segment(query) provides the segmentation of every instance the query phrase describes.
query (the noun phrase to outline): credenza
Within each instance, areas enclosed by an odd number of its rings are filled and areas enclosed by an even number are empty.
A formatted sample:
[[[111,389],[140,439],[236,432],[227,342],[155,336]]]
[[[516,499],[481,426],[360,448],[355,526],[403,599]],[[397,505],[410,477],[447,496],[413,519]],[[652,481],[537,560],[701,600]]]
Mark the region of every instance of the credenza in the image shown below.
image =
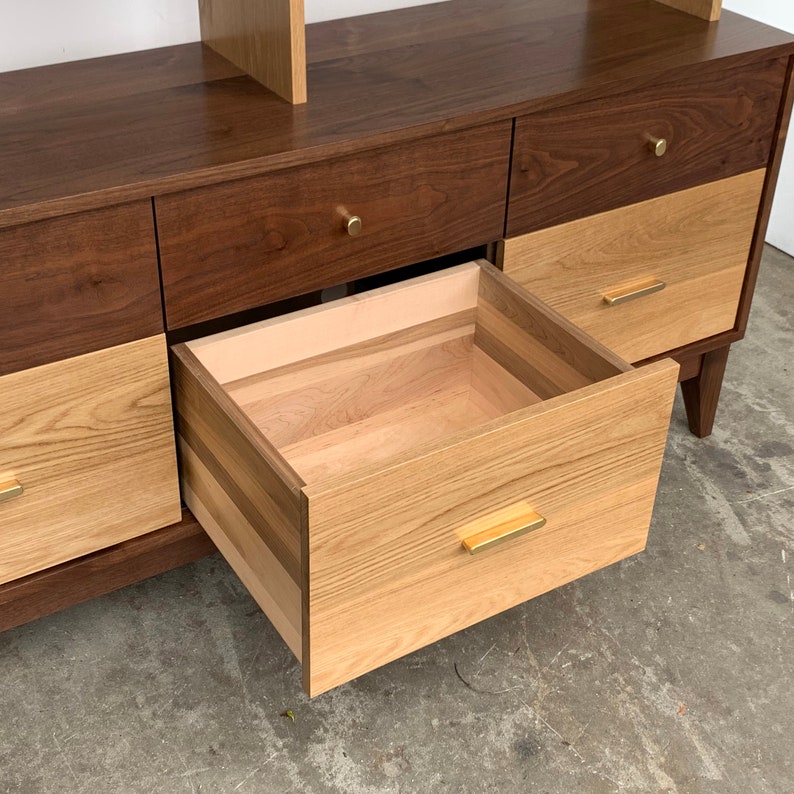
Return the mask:
[[[644,549],[676,384],[680,381],[692,433],[711,433],[730,346],[744,335],[792,102],[793,37],[728,12],[711,24],[650,0],[452,0],[442,3],[308,26],[308,103],[290,106],[206,46],[192,44],[0,75],[0,257],[4,267],[0,385],[0,627],[6,628],[220,550],[303,665],[305,691],[315,695],[466,626]]]

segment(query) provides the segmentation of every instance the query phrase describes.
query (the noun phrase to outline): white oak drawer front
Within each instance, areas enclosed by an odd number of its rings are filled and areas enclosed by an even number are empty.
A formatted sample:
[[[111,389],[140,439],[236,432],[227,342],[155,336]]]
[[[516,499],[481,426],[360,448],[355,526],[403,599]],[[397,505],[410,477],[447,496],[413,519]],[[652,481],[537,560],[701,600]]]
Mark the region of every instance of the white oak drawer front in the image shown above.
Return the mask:
[[[505,273],[627,361],[638,361],[729,330],[734,326],[766,170],[762,169],[503,241],[501,257]]]
[[[0,439],[0,584],[180,521],[181,516],[165,338],[160,335],[10,374],[0,378]]]
[[[301,661],[306,692],[315,695],[516,604],[641,550],[645,545],[677,377],[678,365],[668,360],[635,370],[485,263],[462,266],[175,347],[176,396],[186,502]]]

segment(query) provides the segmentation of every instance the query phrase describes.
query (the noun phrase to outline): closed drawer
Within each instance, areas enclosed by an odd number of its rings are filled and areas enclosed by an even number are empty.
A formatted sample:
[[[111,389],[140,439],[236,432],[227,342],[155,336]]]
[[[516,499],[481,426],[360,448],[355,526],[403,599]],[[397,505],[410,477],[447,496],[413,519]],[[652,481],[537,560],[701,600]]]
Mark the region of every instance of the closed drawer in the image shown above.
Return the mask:
[[[503,241],[502,264],[506,274],[626,360],[633,363],[734,328],[765,174],[763,169]]]
[[[0,573],[0,584],[181,520],[165,339],[161,335],[0,377]]]
[[[163,326],[157,258],[151,202],[147,200],[109,208],[32,223],[0,230],[0,260],[3,270],[3,308],[0,312],[0,335],[3,341],[0,363],[1,375],[162,333]]]
[[[516,126],[507,233],[510,237],[767,166],[786,69],[786,58],[707,73],[692,66],[681,80],[629,91],[603,99],[518,118]],[[655,156],[653,139],[667,142],[664,156]]]
[[[473,263],[173,348],[184,499],[303,664],[304,688],[312,696],[518,603],[641,550],[645,544],[677,376],[677,364],[665,360],[636,371],[519,288],[488,263]],[[474,555],[463,545],[508,536],[514,529],[527,531]]]
[[[510,149],[511,123],[500,123],[393,146],[263,176],[156,198],[167,323],[170,329],[320,289],[399,266],[489,242],[502,236]],[[347,221],[354,215],[362,220],[358,234],[348,234]]]

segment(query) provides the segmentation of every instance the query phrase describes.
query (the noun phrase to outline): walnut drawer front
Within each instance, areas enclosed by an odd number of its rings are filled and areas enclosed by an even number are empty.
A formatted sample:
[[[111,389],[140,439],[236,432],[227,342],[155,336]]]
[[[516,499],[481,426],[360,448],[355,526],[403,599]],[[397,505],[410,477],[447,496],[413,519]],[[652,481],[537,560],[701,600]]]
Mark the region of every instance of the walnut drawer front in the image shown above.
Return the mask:
[[[165,340],[163,334],[0,377],[0,439],[0,584],[179,521],[180,504]]]
[[[3,342],[0,364],[1,375],[162,333],[163,325],[156,246],[151,202],[147,200],[0,230],[0,260],[3,266],[3,309],[0,313],[0,332]]]
[[[779,59],[710,73],[692,69],[676,81],[629,91],[611,97],[518,118],[516,125],[507,232],[510,237],[767,166],[786,72],[786,59]],[[666,146],[660,146],[661,157],[656,155],[656,142],[663,139]]]
[[[728,330],[734,326],[766,170],[762,169],[503,241],[501,257],[506,274],[628,362],[639,361]]]
[[[503,232],[511,133],[511,122],[502,122],[247,179],[156,198],[167,327],[178,327],[320,289],[381,271],[496,240]]]
[[[175,347],[176,396],[185,500],[302,663],[305,690],[313,696],[480,620],[644,548],[679,368],[669,360],[634,370],[485,262],[470,264]]]

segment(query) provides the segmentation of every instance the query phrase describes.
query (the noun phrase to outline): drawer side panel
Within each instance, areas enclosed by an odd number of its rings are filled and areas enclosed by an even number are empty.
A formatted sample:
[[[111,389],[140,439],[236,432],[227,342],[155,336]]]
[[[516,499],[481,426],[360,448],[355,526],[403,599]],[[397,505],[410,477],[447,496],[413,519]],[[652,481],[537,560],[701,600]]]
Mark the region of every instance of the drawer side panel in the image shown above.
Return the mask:
[[[177,345],[174,349],[174,372],[178,433],[195,457],[210,473],[214,487],[221,489],[279,563],[287,571],[294,582],[299,583],[301,574],[301,528],[300,481],[230,398],[203,368],[201,364],[185,345]],[[187,490],[184,495],[189,508],[194,509],[189,499],[191,492],[206,500],[205,490],[199,482],[193,482],[193,468],[183,465],[182,476]],[[220,512],[213,517],[224,529],[224,519]],[[233,515],[229,520],[233,525],[239,520]]]
[[[181,468],[183,496],[194,515],[299,661],[302,654],[301,615],[301,589],[270,549],[258,530],[251,524],[204,464],[199,456],[184,440],[180,439]]]

